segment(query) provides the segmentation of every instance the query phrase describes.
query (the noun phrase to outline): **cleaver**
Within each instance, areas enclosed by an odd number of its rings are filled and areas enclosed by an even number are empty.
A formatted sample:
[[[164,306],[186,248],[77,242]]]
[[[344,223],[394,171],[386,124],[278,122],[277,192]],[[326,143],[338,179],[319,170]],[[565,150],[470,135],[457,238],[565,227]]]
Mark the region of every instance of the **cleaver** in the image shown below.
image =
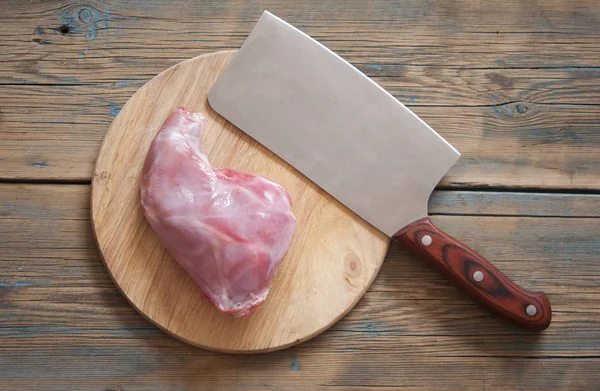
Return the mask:
[[[503,319],[522,328],[537,331],[547,329],[551,320],[551,307],[545,293],[527,291],[515,283],[477,252],[437,228],[428,217],[427,206],[430,195],[440,180],[460,157],[460,153],[421,119],[379,85],[321,43],[266,10],[261,16],[242,46],[208,92],[209,105],[219,114],[287,162],[366,221],[428,262],[465,293]]]

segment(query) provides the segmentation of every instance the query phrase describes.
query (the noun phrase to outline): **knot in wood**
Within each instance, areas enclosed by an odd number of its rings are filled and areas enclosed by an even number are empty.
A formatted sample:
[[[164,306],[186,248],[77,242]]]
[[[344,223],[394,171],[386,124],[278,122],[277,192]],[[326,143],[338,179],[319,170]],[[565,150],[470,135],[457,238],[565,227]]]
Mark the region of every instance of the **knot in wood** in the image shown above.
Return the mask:
[[[82,8],[78,13],[78,18],[82,23],[86,24],[92,22],[94,18],[94,13],[88,8]]]
[[[362,271],[361,261],[355,254],[351,253],[345,256],[345,271],[348,277],[352,278],[356,278],[360,276]]]
[[[526,113],[529,109],[526,104],[517,104],[516,108],[519,113],[522,114]]]

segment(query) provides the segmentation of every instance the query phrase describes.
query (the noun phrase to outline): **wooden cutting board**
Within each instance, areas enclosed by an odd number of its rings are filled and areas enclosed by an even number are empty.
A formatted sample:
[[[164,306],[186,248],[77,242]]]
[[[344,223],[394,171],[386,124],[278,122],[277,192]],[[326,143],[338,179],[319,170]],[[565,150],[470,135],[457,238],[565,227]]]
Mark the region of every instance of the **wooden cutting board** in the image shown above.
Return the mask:
[[[117,286],[135,308],[151,322],[166,332],[195,346],[217,351],[241,353],[264,352],[285,348],[309,339],[327,329],[348,312],[364,294],[380,269],[389,244],[389,238],[368,224],[315,185],[293,168],[213,111],[207,101],[207,92],[236,51],[223,51],[197,57],[178,64],[156,76],[131,97],[115,119],[107,133],[99,153],[92,182],[91,215],[94,232],[103,261]],[[151,142],[167,115],[179,105],[206,114],[204,145],[211,164],[264,176],[284,186],[291,195],[297,226],[289,251],[281,263],[268,298],[251,317],[235,319],[218,311],[214,306],[201,300],[201,291],[163,247],[143,216],[140,206],[140,180],[143,163]]]

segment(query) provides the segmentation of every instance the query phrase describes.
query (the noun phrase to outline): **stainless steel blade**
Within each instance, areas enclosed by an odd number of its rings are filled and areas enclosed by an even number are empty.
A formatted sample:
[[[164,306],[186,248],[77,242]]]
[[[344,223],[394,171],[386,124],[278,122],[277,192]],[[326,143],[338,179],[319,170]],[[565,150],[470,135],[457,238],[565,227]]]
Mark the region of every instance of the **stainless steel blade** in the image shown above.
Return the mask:
[[[268,12],[264,12],[243,45],[208,93],[209,102],[214,110],[293,166],[368,222],[390,236],[408,224],[427,215],[427,201],[433,189],[461,154],[423,121],[379,85],[332,51],[296,28]]]

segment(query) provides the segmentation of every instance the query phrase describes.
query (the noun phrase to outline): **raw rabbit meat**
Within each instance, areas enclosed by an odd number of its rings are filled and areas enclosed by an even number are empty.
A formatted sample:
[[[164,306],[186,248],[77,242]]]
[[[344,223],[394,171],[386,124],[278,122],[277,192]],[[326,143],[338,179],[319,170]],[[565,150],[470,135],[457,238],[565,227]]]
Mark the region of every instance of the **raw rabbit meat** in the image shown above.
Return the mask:
[[[173,111],[165,121],[152,143],[145,162],[141,186],[141,201],[143,212],[153,230],[174,258],[189,274],[199,286],[208,300],[220,310],[235,317],[250,315],[266,299],[276,271],[290,244],[296,224],[296,220],[291,210],[291,199],[286,190],[278,184],[259,176],[237,172],[231,169],[215,169],[210,165],[202,146],[203,114],[192,113],[180,107]]]

